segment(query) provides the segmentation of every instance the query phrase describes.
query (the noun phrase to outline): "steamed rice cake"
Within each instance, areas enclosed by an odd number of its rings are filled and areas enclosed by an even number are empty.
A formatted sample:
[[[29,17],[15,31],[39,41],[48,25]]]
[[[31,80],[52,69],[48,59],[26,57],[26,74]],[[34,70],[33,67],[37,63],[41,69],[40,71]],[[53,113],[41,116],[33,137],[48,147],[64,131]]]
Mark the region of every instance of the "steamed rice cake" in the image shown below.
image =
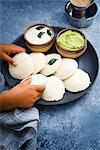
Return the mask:
[[[88,74],[89,73],[87,73],[84,71],[80,69],[77,69],[75,73],[69,78],[65,80],[64,81],[65,87],[68,91],[73,92],[77,92],[82,91],[89,87],[89,86],[91,82],[90,83],[90,78]]]
[[[46,82],[45,85],[45,89],[42,95],[42,99],[44,99],[46,101],[57,101],[62,99],[64,95],[65,91],[65,87],[63,81],[61,81],[58,77],[54,76],[50,76],[52,77],[48,77]]]
[[[17,54],[12,58],[17,62],[17,66],[12,66],[14,65],[9,64],[9,72],[12,77],[16,79],[23,79],[27,77],[28,76],[33,73],[33,70],[34,66],[32,58],[29,56],[31,55],[29,55],[24,52]]]
[[[44,54],[42,53],[33,53],[35,52],[31,53],[30,55],[32,59],[34,64],[33,73],[34,74],[35,74],[41,71],[44,67],[46,63],[46,58]]]
[[[47,81],[47,77],[41,74],[36,74],[31,76],[32,78],[31,85],[45,85],[46,81]]]
[[[58,77],[63,80],[68,78],[75,72],[78,67],[78,65],[77,61],[73,60],[75,59],[64,58],[63,57],[62,62],[60,66],[57,71],[56,71],[54,75]]]
[[[53,53],[51,54],[46,55],[46,64],[44,68],[44,69],[41,70],[41,74],[48,76],[52,74],[56,71],[57,71],[57,70],[60,66],[62,61],[61,60],[61,56],[59,54]]]

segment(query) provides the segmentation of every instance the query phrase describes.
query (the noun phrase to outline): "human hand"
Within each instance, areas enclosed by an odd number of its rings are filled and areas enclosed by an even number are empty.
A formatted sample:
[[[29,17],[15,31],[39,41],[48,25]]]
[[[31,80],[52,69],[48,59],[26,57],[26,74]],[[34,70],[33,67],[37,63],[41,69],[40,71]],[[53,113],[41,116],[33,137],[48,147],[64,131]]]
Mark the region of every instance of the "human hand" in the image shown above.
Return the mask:
[[[28,108],[33,106],[38,99],[40,99],[41,95],[44,90],[45,86],[44,88],[44,85],[30,85],[31,81],[31,77],[27,79],[21,83],[15,86],[15,87],[8,91],[2,94],[3,98],[1,105],[2,110],[6,110],[9,109],[7,110],[14,108]]]
[[[0,44],[0,58],[1,58],[15,66],[17,65],[17,64],[15,60],[8,55],[13,54],[14,54],[22,52],[26,51],[25,50],[25,49],[21,47],[14,44]]]

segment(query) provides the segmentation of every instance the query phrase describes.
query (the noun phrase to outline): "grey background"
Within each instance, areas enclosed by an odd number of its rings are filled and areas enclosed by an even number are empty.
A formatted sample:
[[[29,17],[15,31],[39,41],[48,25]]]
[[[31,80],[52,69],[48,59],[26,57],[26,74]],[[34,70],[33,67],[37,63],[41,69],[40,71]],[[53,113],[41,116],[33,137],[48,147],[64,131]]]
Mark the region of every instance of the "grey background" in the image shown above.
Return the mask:
[[[40,113],[40,123],[38,136],[38,140],[37,149],[40,150],[100,150],[100,90],[99,92],[100,86],[100,72],[98,77],[93,87],[90,92],[81,98],[74,102],[65,105],[55,106],[38,106]],[[0,0],[0,43],[10,43],[14,40],[21,34],[22,34],[29,25],[36,23],[45,23],[51,25],[66,27],[71,27],[71,25],[67,22],[65,13],[64,8],[65,3],[66,4],[67,0]],[[86,34],[87,38],[92,44],[96,50],[99,59],[100,57],[100,12],[92,24],[92,25],[87,28],[81,30]],[[100,1],[96,0],[96,1],[100,9]]]

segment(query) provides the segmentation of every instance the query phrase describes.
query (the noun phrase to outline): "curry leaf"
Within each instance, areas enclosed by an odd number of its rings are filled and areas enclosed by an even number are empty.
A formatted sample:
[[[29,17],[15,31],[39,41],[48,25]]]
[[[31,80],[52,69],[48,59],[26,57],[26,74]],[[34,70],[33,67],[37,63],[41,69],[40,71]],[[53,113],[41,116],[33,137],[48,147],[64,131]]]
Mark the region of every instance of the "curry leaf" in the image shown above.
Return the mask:
[[[52,58],[54,59],[52,59],[47,63],[50,65],[54,64],[58,59]]]
[[[52,35],[50,31],[51,30],[47,30],[47,33],[50,37]]]
[[[44,28],[44,26],[39,26],[34,29],[40,30]]]
[[[38,37],[39,38],[43,37],[42,36],[45,32],[41,32],[37,35]]]

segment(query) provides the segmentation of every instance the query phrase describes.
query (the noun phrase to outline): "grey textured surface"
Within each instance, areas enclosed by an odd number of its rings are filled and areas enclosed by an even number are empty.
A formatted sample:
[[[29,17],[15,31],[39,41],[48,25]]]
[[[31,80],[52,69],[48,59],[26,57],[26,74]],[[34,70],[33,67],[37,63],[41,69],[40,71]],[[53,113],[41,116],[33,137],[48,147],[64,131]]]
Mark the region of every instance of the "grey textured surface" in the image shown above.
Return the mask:
[[[37,109],[33,107],[27,110],[25,109],[15,109],[11,111],[4,112],[0,112],[0,150],[36,150],[37,142],[37,134],[39,119],[39,113]],[[0,88],[2,88],[1,85],[0,83]]]
[[[40,126],[38,136],[38,142],[37,149],[40,150],[100,150],[100,90],[99,92],[100,86],[100,72],[94,86],[88,94],[76,101],[69,104],[57,106],[38,106],[40,113]],[[66,27],[73,27],[67,22],[64,7],[66,0],[0,0],[0,43],[11,43],[17,37],[24,32],[25,28],[34,23],[46,23],[52,25]],[[87,28],[81,30],[86,34],[88,39],[92,44],[96,50],[96,51],[100,59],[100,13],[95,19],[92,25]],[[100,9],[100,1],[96,0],[96,1]]]

